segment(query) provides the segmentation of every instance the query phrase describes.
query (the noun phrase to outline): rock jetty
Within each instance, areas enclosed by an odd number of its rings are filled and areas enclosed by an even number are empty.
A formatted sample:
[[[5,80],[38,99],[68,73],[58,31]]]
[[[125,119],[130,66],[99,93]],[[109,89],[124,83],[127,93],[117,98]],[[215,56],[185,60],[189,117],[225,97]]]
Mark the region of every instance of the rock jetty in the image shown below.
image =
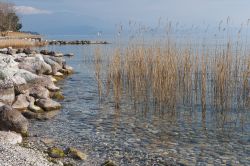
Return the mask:
[[[82,40],[67,41],[65,40],[50,40],[52,41],[48,41],[46,42],[50,45],[82,45],[97,44],[110,44],[106,41],[98,41]]]
[[[58,113],[62,105],[50,98],[56,95],[60,94],[60,88],[54,85],[58,78],[62,79],[66,75],[73,73],[72,67],[68,66],[63,58],[63,54],[45,50],[39,51],[28,49],[18,49],[7,48],[3,49],[0,49],[0,130],[9,131],[14,131],[27,136],[28,130],[28,119],[34,119],[43,120],[52,118]]]

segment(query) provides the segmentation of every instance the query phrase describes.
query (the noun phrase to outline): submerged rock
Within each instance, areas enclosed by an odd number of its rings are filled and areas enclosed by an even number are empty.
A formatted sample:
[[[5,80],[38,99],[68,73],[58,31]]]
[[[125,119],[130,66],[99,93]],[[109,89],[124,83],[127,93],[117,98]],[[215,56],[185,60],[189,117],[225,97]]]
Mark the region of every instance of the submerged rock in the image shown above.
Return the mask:
[[[64,54],[64,56],[71,57],[75,55],[72,53],[66,53],[68,54]]]
[[[53,99],[46,98],[48,99],[40,99],[36,102],[36,106],[37,105],[42,108],[46,111],[58,110],[61,109],[61,104],[57,102],[52,100]]]
[[[65,153],[70,157],[71,157],[75,159],[82,160],[86,160],[87,159],[87,155],[79,150],[74,148],[70,148],[72,147],[68,148],[65,150]]]
[[[49,148],[48,151],[49,156],[53,158],[61,158],[65,156],[64,151],[61,149],[57,147],[51,147],[53,148]]]
[[[45,144],[46,145],[54,143],[56,141],[53,139],[48,138],[44,138],[40,140],[42,141],[41,142]]]
[[[5,105],[1,107],[0,108],[0,129],[3,130],[10,131],[8,130],[14,131],[18,133],[24,134],[27,133],[28,127],[28,122],[26,118],[18,111],[11,108],[10,106]]]
[[[102,165],[101,163],[101,166],[117,166],[110,160],[105,161]]]
[[[37,112],[37,113],[27,110],[29,111],[26,111],[22,113],[23,115],[24,116],[29,119],[45,120],[48,120],[53,118],[61,111],[57,110],[46,112]]]

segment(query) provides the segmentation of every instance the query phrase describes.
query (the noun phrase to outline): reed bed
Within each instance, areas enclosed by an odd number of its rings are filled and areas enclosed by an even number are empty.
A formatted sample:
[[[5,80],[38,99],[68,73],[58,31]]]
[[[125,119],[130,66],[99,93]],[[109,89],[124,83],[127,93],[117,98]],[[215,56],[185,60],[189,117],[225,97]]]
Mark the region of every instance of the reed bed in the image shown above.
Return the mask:
[[[210,109],[219,111],[245,109],[249,102],[248,100],[249,88],[248,78],[250,73],[250,58],[244,49],[237,49],[245,47],[237,44],[232,44],[231,40],[227,40],[225,43],[216,45],[212,47],[204,46],[200,47],[190,44],[184,46],[180,46],[172,40],[167,39],[164,44],[153,44],[149,45],[145,44],[131,43],[125,48],[115,48],[111,56],[105,63],[106,67],[102,68],[107,75],[98,76],[99,81],[101,76],[105,83],[102,86],[102,91],[106,90],[106,96],[110,96],[114,101],[116,108],[120,108],[122,99],[127,103],[132,105],[137,108],[146,109],[152,108],[159,111],[175,110],[180,107],[191,108],[199,107],[202,111],[202,116],[206,116],[206,109]],[[100,73],[100,68],[96,66],[96,72]],[[98,93],[103,96],[105,93]],[[100,57],[100,52],[97,56]],[[96,63],[97,66],[101,64]]]

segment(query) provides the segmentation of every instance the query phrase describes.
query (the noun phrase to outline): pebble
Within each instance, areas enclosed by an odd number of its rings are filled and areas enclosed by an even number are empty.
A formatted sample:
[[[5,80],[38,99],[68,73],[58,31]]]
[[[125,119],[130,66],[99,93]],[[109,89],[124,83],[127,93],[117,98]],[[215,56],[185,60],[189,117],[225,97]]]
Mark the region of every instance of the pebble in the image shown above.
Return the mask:
[[[25,148],[18,145],[16,145],[4,144],[0,143],[0,152],[1,150],[0,157],[0,161],[1,161],[0,165],[3,166],[24,166],[28,165],[37,166],[53,166],[55,165],[47,160],[45,155],[40,152],[36,150]]]

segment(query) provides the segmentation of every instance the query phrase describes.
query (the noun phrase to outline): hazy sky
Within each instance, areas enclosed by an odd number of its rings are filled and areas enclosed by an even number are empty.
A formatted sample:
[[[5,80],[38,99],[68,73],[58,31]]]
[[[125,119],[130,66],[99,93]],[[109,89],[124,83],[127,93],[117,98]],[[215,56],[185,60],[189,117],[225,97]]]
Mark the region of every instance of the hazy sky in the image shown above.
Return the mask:
[[[37,31],[41,33],[62,33],[69,34],[73,32],[76,33],[90,33],[101,30],[105,32],[114,30],[117,24],[127,25],[131,19],[132,20],[150,26],[157,26],[160,17],[162,22],[167,22],[167,20],[177,22],[187,26],[192,25],[210,24],[214,25],[219,23],[222,19],[226,20],[229,15],[232,24],[240,26],[241,23],[246,23],[250,16],[250,0],[8,0],[16,4],[16,9],[20,12],[25,30]]]

